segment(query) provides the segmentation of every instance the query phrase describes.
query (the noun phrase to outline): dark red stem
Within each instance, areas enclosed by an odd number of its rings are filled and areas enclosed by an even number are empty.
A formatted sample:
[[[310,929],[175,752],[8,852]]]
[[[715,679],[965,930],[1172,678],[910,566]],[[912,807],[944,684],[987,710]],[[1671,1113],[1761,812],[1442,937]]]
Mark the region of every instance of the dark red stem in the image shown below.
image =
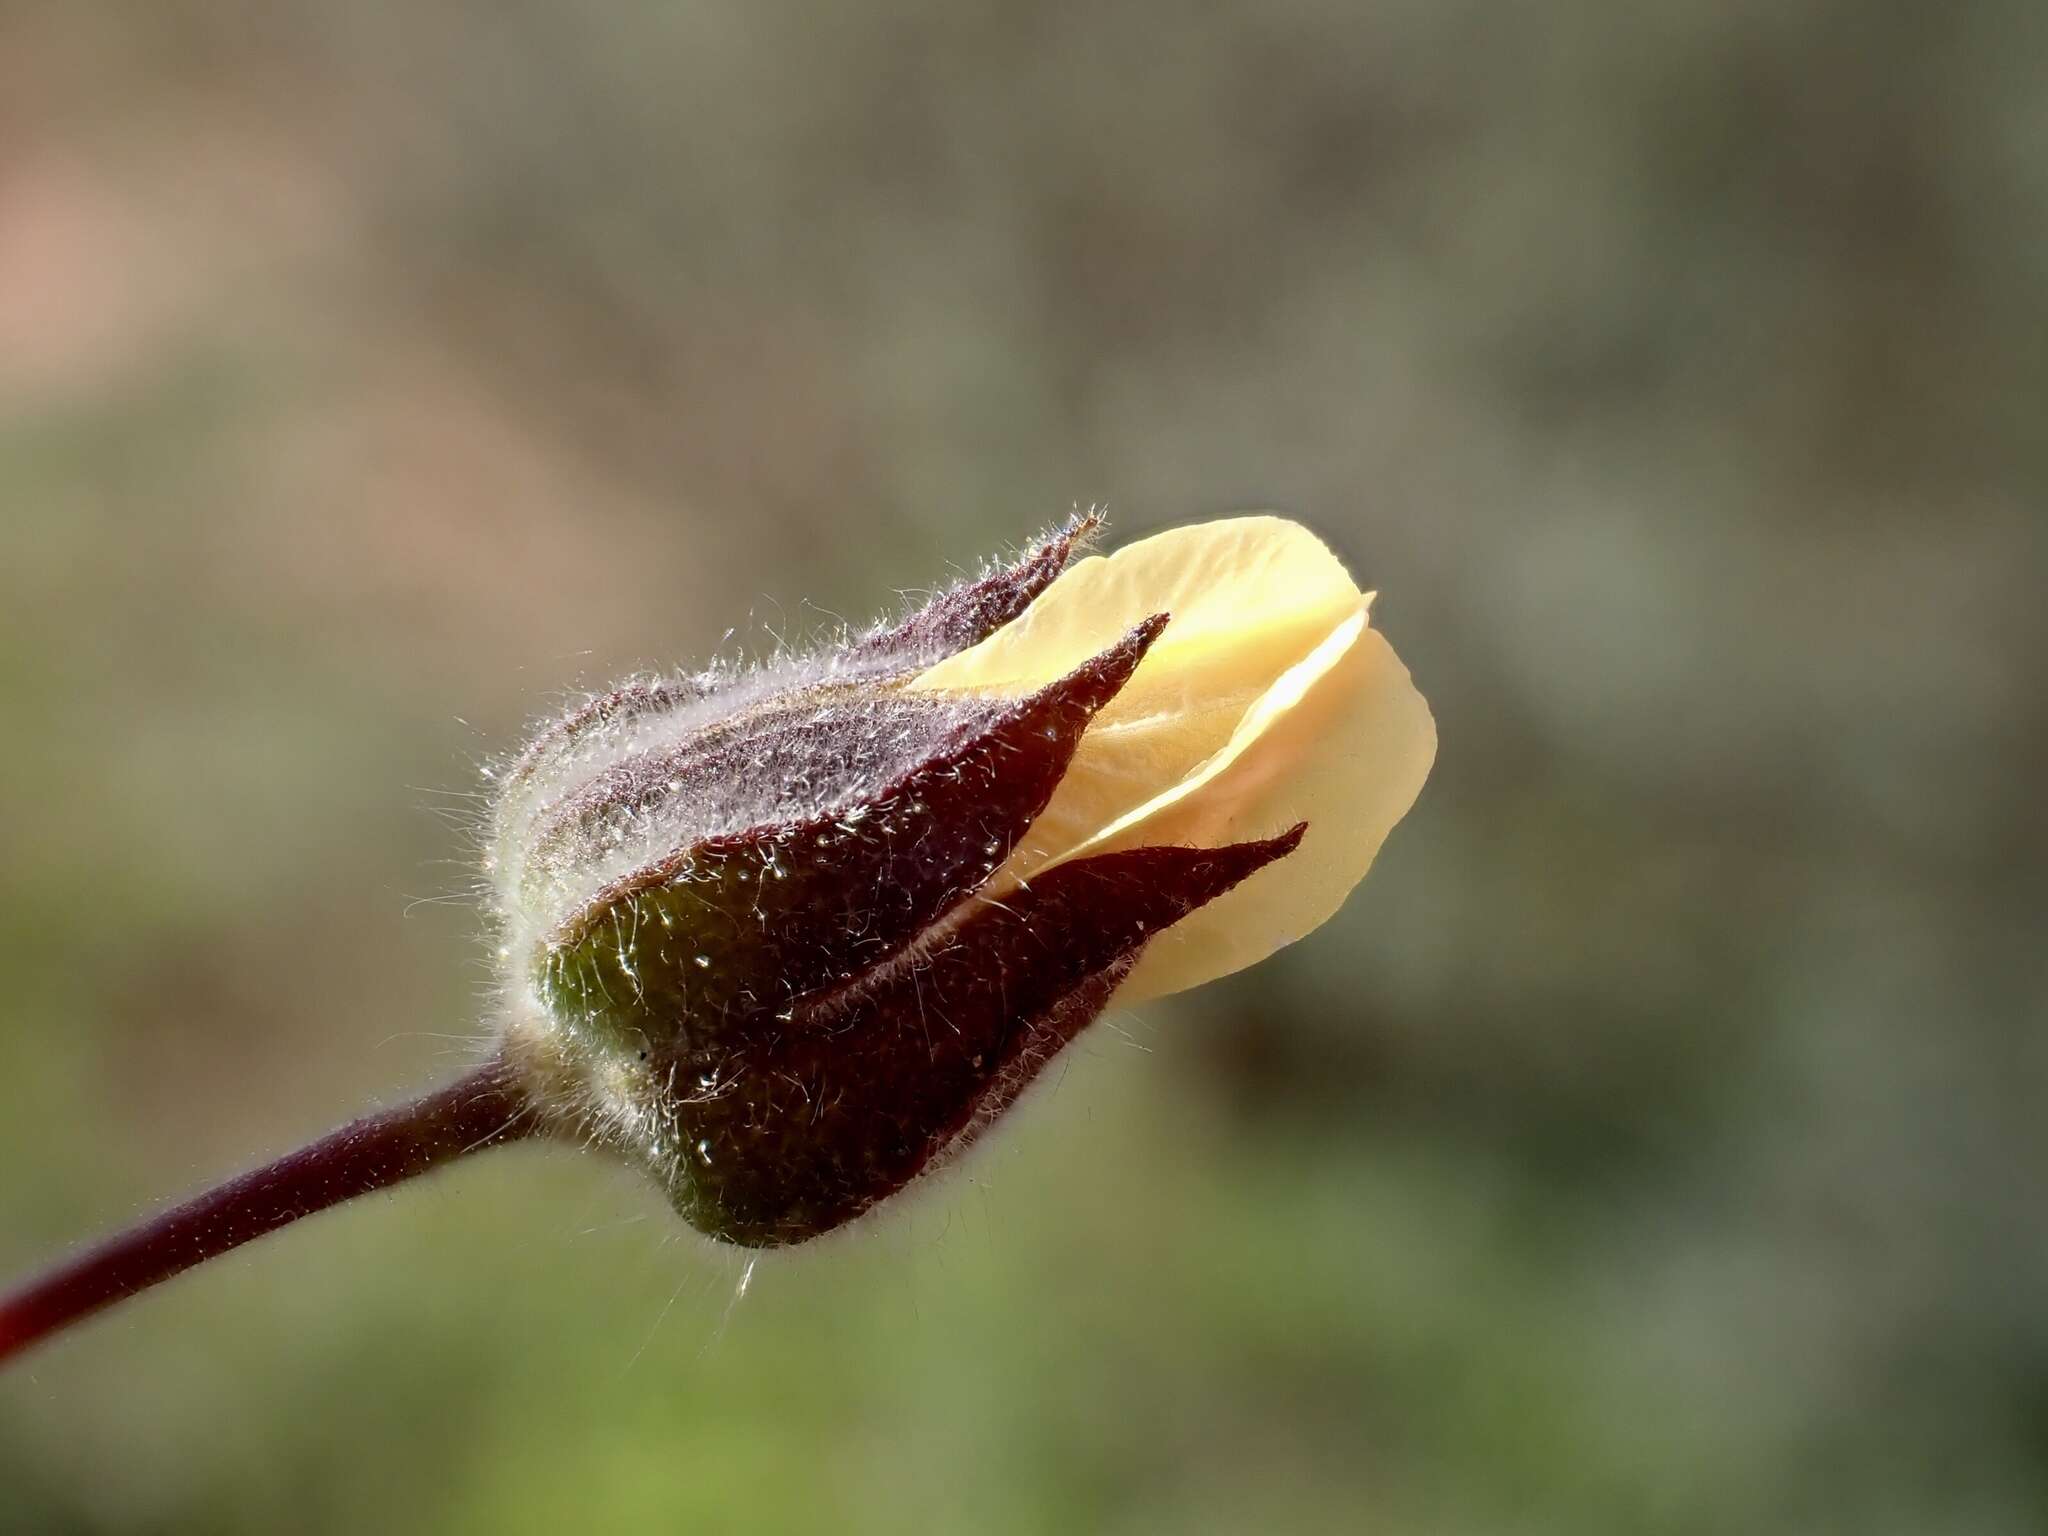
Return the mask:
[[[539,1127],[502,1066],[494,1063],[413,1102],[351,1122],[309,1145],[208,1191],[154,1219],[114,1237],[0,1299],[0,1362],[112,1303],[300,1219],[368,1192],[392,1186],[466,1155],[531,1134]]]

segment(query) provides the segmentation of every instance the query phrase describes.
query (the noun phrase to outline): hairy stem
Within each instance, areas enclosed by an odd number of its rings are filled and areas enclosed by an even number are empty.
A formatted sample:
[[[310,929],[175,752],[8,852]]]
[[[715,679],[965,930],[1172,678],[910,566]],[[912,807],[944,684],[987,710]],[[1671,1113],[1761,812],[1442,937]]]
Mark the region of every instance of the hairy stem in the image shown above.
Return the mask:
[[[451,1084],[397,1108],[359,1119],[265,1166],[228,1181],[63,1263],[0,1300],[0,1362],[112,1303],[307,1216],[374,1190],[387,1188],[470,1154],[533,1134],[539,1127],[503,1065],[494,1062]]]

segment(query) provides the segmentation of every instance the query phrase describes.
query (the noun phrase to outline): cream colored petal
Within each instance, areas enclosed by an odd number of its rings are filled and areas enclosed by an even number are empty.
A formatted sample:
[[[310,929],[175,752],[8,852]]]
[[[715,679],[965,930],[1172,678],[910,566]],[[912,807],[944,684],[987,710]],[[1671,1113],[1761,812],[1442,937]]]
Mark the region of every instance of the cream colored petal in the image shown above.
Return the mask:
[[[1063,676],[1153,613],[1169,612],[1173,619],[1124,690],[1096,717],[1057,793],[1004,874],[1029,876],[1188,781],[1228,745],[1257,701],[1362,609],[1363,599],[1341,564],[1309,530],[1280,518],[1251,516],[1169,531],[1104,557],[1085,559],[1062,575],[1022,616],[978,646],[934,666],[910,685],[914,689],[1020,692]]]
[[[1345,621],[1304,657],[1283,671],[1264,691],[1235,710],[1236,722],[1227,738],[1185,774],[1148,799],[1098,825],[1094,832],[1059,849],[1058,860],[1149,844],[1212,845],[1221,840],[1211,834],[1228,820],[1228,806],[1291,768],[1305,738],[1290,731],[1257,755],[1256,764],[1227,774],[1258,742],[1287,725],[1289,715],[1304,703],[1358,643],[1367,626],[1369,599],[1361,599]],[[1112,732],[1084,740],[1067,777],[1084,783],[1103,775],[1103,763],[1125,755],[1118,733]]]
[[[1292,703],[1280,697],[1264,721],[1251,721],[1205,779],[1153,813],[1113,832],[1089,852],[1161,842],[1210,846],[1273,835],[1303,820],[1309,824],[1301,848],[1162,933],[1149,944],[1117,1000],[1131,1003],[1192,987],[1250,965],[1321,926],[1364,877],[1385,838],[1414,802],[1435,759],[1436,731],[1431,712],[1393,649],[1379,633],[1364,628]]]
[[[1367,623],[1368,599],[1314,534],[1284,519],[1259,515],[1175,530],[1073,566],[1011,626],[921,675],[911,688],[1022,692],[1064,675],[1154,612],[1173,619],[1123,692],[1095,718],[1050,805],[989,887],[990,895],[1071,857],[1149,845],[1211,846],[1274,834],[1304,819],[1311,824],[1301,849],[1154,939],[1118,998],[1136,1000],[1182,990],[1252,963],[1325,922],[1365,873],[1384,838],[1418,794],[1435,752],[1434,723],[1401,662]]]
[[[935,665],[909,685],[912,689],[1021,691],[1055,680],[1119,640],[1134,624],[1155,613],[1170,612],[1173,622],[1151,651],[1133,684],[1204,659],[1221,663],[1233,674],[1254,672],[1279,651],[1302,655],[1349,614],[1361,593],[1336,557],[1305,527],[1278,517],[1257,514],[1174,529],[1131,544],[1109,556],[1088,557],[1068,569],[1015,620],[978,645]]]

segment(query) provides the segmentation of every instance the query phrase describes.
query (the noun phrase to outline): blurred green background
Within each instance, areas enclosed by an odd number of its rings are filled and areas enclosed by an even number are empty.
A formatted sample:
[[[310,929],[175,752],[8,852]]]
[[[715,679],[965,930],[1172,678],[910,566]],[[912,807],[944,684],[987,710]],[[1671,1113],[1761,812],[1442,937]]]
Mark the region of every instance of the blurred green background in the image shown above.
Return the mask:
[[[308,1224],[98,1321],[0,1376],[0,1530],[31,1532],[2039,1532],[2048,1522],[2048,693],[2048,9],[2036,1],[1136,4],[183,0],[15,4],[0,8],[0,1264],[10,1275],[466,1061],[487,974],[466,894],[475,767],[574,686],[876,612],[1095,501],[1120,537],[1243,507],[1280,507],[1324,530],[1360,574],[1439,715],[1443,752],[1425,796],[1338,922],[1255,974],[1100,1026],[990,1150],[885,1223],[757,1272],[689,1240],[630,1176],[569,1152],[511,1151]]]

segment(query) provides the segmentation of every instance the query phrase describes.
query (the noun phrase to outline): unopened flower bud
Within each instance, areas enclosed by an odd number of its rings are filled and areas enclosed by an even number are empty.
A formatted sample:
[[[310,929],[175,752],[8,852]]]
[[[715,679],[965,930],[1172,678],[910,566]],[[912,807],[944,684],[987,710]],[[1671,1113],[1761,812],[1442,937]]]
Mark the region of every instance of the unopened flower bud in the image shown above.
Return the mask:
[[[1306,530],[1274,518],[1245,518],[1178,531],[1069,565],[1093,519],[1071,525],[1018,563],[943,594],[907,618],[810,655],[612,689],[543,729],[501,777],[490,859],[506,958],[504,1052],[551,1128],[612,1148],[650,1170],[685,1220],[714,1237],[754,1247],[796,1244],[856,1218],[973,1138],[1116,996],[1159,995],[1234,969],[1305,933],[1332,913],[1419,789],[1434,752],[1434,726],[1397,659],[1366,625],[1367,598]]]
[[[1071,559],[1096,520],[1080,519],[1018,562],[944,593],[906,618],[805,656],[619,686],[550,723],[499,776],[487,858],[504,964],[498,1050],[463,1079],[364,1118],[140,1223],[0,1297],[0,1361],[113,1303],[317,1211],[513,1140],[550,1133],[605,1147],[646,1167],[687,1222],[715,1238],[755,1247],[798,1244],[858,1217],[971,1141],[1115,998],[1156,997],[1235,970],[1310,931],[1334,912],[1419,791],[1435,754],[1434,726],[1404,667],[1367,624],[1368,599],[1312,534],[1278,518],[1250,517],[1173,531],[1104,558]]]

